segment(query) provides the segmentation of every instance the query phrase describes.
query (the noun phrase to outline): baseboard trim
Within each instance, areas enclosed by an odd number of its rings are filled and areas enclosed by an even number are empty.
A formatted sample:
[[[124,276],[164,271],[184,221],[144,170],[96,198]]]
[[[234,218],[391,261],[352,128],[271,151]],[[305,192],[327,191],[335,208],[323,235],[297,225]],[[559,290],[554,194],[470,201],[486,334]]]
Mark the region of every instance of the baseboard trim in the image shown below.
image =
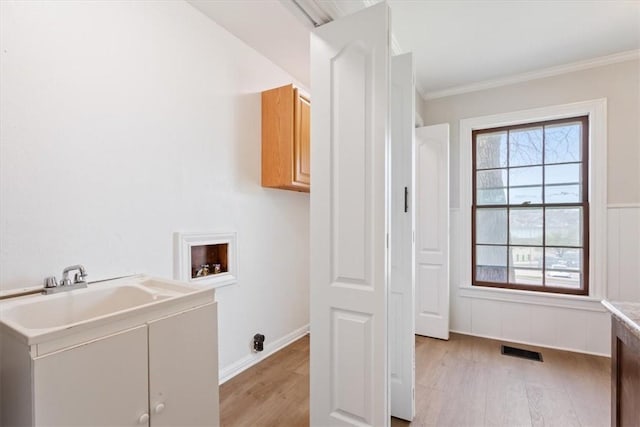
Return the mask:
[[[309,324],[308,324],[266,345],[264,350],[259,353],[252,353],[233,363],[219,370],[219,383],[220,385],[273,354],[309,333]]]
[[[450,330],[451,333],[455,333],[463,335],[471,336],[490,339],[507,343],[511,343],[527,345],[531,346],[551,349],[571,352],[591,355],[610,358],[612,355],[604,353],[593,352],[571,348],[568,348],[556,346],[546,345],[516,340],[506,339],[505,338],[488,335],[467,332],[465,331],[454,330]]]

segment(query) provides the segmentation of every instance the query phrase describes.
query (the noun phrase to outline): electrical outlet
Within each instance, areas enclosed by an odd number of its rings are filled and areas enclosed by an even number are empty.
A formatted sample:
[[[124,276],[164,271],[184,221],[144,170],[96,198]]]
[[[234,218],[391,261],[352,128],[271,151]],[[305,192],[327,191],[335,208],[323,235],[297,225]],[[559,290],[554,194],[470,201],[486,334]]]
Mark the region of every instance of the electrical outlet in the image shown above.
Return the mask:
[[[263,351],[264,347],[265,336],[259,333],[254,335],[253,340],[253,349],[255,352],[259,352]]]

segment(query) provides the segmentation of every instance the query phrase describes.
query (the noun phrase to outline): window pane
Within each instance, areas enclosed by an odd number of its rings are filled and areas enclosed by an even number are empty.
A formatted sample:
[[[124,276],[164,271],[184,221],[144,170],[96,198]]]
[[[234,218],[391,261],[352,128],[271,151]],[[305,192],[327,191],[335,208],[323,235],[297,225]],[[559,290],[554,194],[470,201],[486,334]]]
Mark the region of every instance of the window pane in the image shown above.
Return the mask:
[[[498,168],[507,166],[507,131],[494,133],[480,134],[476,135],[476,168],[479,169]]]
[[[542,186],[536,187],[528,187],[510,188],[509,193],[509,203],[513,205],[518,205],[537,204],[542,203]]]
[[[515,208],[510,210],[509,217],[509,224],[510,244],[542,245],[543,223],[543,210],[540,208]]]
[[[485,205],[506,204],[506,187],[505,189],[483,190],[477,190],[477,205]]]
[[[581,160],[580,150],[581,136],[581,122],[576,123],[567,123],[556,125],[545,126],[545,164],[554,163],[573,162]]]
[[[581,165],[576,163],[571,164],[551,165],[545,166],[545,184],[581,184]]]
[[[578,289],[582,289],[582,277],[583,273],[582,260],[583,253],[582,249],[568,248],[545,248],[545,263],[546,267],[545,274],[545,286]]]
[[[552,185],[550,186],[545,186],[545,203],[573,203],[580,202],[581,198],[580,197],[581,189],[581,185]]]
[[[565,271],[580,272],[582,269],[582,262],[583,250],[574,248],[551,248],[547,247],[545,250],[545,267],[547,272],[551,270]]]
[[[476,201],[478,205],[497,204],[506,204],[507,198],[506,199],[507,169],[497,169],[499,170],[478,171],[476,174],[476,187],[477,185]]]
[[[523,186],[542,185],[542,166],[537,166],[535,167],[525,167],[515,168],[509,169],[509,188]]]
[[[479,209],[476,210],[476,243],[485,244],[507,244],[507,209]]]
[[[571,271],[547,271],[545,279],[545,286],[552,287],[566,288],[573,289],[582,289],[582,274],[577,272]]]
[[[507,279],[507,246],[488,246],[476,245],[476,280],[486,282],[497,282],[506,283]]]
[[[543,248],[539,247],[510,247],[509,262],[509,282],[514,284],[535,285],[542,285],[542,270]]]
[[[542,269],[543,251],[543,247],[528,247],[510,246],[509,265],[510,268],[517,268]]]
[[[542,166],[529,167],[509,169],[509,204],[516,204],[542,203]]]
[[[542,164],[542,127],[537,127],[533,128],[528,128],[513,130],[509,131],[509,166],[520,166]]]
[[[576,207],[574,208],[547,208],[545,222],[546,244],[557,246],[582,246],[582,207]]]
[[[545,166],[545,203],[572,203],[581,201],[581,168],[580,164],[563,164],[559,165]]]

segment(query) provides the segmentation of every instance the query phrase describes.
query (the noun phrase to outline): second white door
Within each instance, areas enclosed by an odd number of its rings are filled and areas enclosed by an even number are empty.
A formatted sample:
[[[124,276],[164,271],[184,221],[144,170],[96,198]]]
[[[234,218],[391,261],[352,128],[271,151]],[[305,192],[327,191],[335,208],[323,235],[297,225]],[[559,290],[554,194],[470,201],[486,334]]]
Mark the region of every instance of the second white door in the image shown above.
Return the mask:
[[[416,228],[415,233],[415,328],[416,334],[443,339],[449,339],[449,124],[441,124],[416,128],[414,163]]]
[[[415,378],[414,284],[413,277],[413,202],[409,197],[412,190],[412,156],[414,129],[415,88],[413,82],[413,60],[411,52],[392,57],[391,70],[391,153],[390,230],[390,265],[389,296],[389,360],[391,416],[411,421],[415,413],[415,400],[414,396]]]

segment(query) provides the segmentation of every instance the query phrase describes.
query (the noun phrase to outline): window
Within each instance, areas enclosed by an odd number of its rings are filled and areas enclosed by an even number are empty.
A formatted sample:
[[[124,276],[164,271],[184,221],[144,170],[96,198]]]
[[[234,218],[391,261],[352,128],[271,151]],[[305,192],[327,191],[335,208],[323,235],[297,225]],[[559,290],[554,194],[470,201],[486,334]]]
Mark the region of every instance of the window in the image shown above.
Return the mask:
[[[588,295],[589,250],[588,149],[588,116],[578,117],[477,130],[472,131],[472,166],[473,170],[472,217],[472,285],[479,286],[519,289],[558,293]]]

